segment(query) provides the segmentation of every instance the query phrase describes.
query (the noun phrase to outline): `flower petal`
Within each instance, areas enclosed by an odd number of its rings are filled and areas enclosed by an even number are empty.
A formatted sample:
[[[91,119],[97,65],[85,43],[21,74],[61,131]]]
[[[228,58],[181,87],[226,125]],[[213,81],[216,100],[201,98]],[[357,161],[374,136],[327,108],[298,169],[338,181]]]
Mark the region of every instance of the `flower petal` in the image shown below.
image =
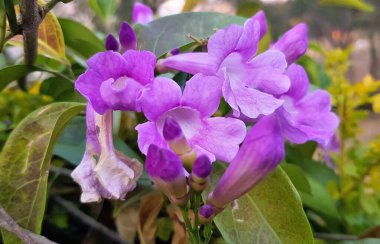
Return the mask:
[[[309,82],[308,77],[306,72],[302,66],[295,64],[291,64],[293,65],[290,65],[287,71],[287,74],[290,80],[291,84],[291,85],[286,95],[289,96],[295,100],[293,101],[297,101],[303,98],[307,94],[309,87]]]
[[[281,51],[285,54],[288,64],[294,63],[298,58],[305,54],[308,46],[308,34],[307,25],[303,23],[297,25],[285,33],[272,47],[272,49],[276,49]]]
[[[218,67],[228,55],[234,52],[239,42],[239,40],[243,32],[243,27],[233,24],[228,27],[224,29],[219,30],[211,36],[208,42],[208,52],[210,55],[211,62]]]
[[[135,2],[133,6],[132,19],[134,23],[139,24],[146,24],[153,20],[154,18],[154,14],[152,9],[148,6],[139,2]]]
[[[119,39],[120,43],[125,51],[132,49],[133,50],[137,48],[137,38],[133,28],[130,26],[128,22],[123,22],[120,27],[119,32]]]
[[[262,119],[252,127],[238,153],[222,176],[213,192],[208,196],[207,203],[219,209],[224,208],[227,204],[243,195],[250,190],[261,180],[268,174],[281,162],[285,155],[284,142],[279,131],[276,120],[273,116],[269,116]]]
[[[255,89],[247,87],[241,87],[239,88],[233,89],[233,93],[241,112],[245,115],[250,118],[256,118],[260,115],[267,115],[271,114],[284,103],[282,100],[276,98],[269,94],[261,92]]]
[[[246,134],[246,128],[244,123],[238,119],[230,118],[217,117],[215,118],[209,118],[204,121],[203,126],[197,135],[190,140],[190,144],[195,144],[214,154],[217,160],[222,160],[226,162],[230,162],[235,156],[239,149],[239,144],[243,141]]]
[[[112,110],[135,111],[139,111],[139,108],[136,107],[136,101],[139,94],[143,87],[140,83],[136,82],[134,79],[123,77],[116,80],[110,79],[104,81],[101,85],[100,90],[101,96],[103,100]]]
[[[251,19],[258,22],[260,26],[260,34],[259,39],[262,39],[265,35],[267,31],[266,18],[264,11],[261,10],[257,12]]]
[[[220,103],[221,95],[222,97],[221,90],[222,81],[215,76],[206,76],[201,74],[197,74],[190,79],[186,84],[181,101],[181,106],[188,106],[193,108],[199,111],[203,117],[208,117],[216,112]]]
[[[119,50],[119,44],[115,37],[111,34],[107,35],[105,44],[106,50],[108,50],[118,52]]]
[[[154,77],[154,68],[156,63],[156,59],[155,55],[151,52],[147,51],[143,51],[127,50],[123,55],[127,63],[127,75],[132,78],[144,85],[148,84],[153,81]]]
[[[191,74],[201,73],[205,75],[214,75],[216,70],[214,64],[210,58],[208,53],[195,52],[197,53],[187,53],[171,56],[165,59],[159,60],[157,64],[157,68],[160,72],[165,73],[168,68],[177,70]]]
[[[157,146],[161,148],[169,148],[167,143],[163,138],[158,132],[157,128],[156,123],[152,122],[148,122],[141,124],[137,125],[135,129],[137,130],[138,134],[138,140],[137,138],[139,148],[142,153],[146,155],[148,151],[148,149],[151,144],[155,144]]]
[[[167,78],[161,77],[157,77],[154,81],[143,90],[139,99],[137,103],[141,107],[144,114],[149,120],[153,121],[157,119],[161,115],[167,111],[179,105],[182,93],[180,87],[172,80]]]
[[[75,87],[77,91],[87,99],[97,113],[102,114],[109,108],[105,102],[103,100],[100,94],[100,87],[103,81],[98,72],[95,71],[91,69],[89,69],[83,74],[79,76],[75,83]]]
[[[103,80],[106,80],[110,78],[116,79],[120,77],[121,76],[126,75],[127,69],[127,64],[125,60],[122,55],[116,52],[112,51],[108,51],[104,52],[101,52],[96,54],[90,58],[87,62],[89,69],[91,69],[98,73],[99,77]]]
[[[260,38],[261,31],[260,30],[260,23],[253,18],[252,18],[250,19],[249,19],[245,22],[243,31],[237,44],[235,50],[241,54],[244,58],[244,60],[248,60],[253,57],[256,53],[258,49],[258,45]]]

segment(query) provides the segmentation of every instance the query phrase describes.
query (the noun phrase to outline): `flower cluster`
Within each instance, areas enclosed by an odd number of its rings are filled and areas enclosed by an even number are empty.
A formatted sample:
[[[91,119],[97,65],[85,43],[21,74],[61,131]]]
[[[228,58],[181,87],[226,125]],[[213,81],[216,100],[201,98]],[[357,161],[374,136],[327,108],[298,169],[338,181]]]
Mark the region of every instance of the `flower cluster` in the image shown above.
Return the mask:
[[[169,56],[156,62],[156,58],[150,51],[136,51],[136,35],[126,22],[121,27],[119,38],[124,54],[119,54],[119,42],[112,36],[107,37],[106,46],[108,51],[97,54],[88,61],[88,70],[76,81],[76,88],[89,102],[87,114],[87,149],[82,162],[72,176],[83,187],[82,201],[99,200],[99,197],[110,198],[121,198],[136,185],[136,178],[141,174],[140,165],[134,160],[128,159],[116,152],[112,143],[112,110],[124,110],[142,112],[148,121],[137,126],[139,150],[146,155],[146,171],[159,190],[165,194],[174,205],[185,206],[191,194],[202,192],[206,187],[214,161],[220,160],[230,164],[215,188],[208,194],[207,203],[199,208],[200,219],[205,222],[224,209],[227,204],[243,195],[251,189],[283,160],[285,153],[285,140],[298,144],[312,140],[324,146],[328,146],[339,123],[337,116],[331,112],[330,95],[322,90],[309,91],[309,82],[305,70],[294,62],[306,52],[308,44],[306,24],[299,24],[286,33],[266,51],[258,54],[258,45],[267,30],[264,12],[260,12],[245,22],[244,26],[233,25],[217,31],[208,41],[207,52],[181,53]],[[193,75],[183,89],[173,80],[162,76],[154,77],[154,66],[160,73],[175,69]],[[233,111],[226,117],[219,117],[217,111],[223,98]],[[247,133],[246,123],[252,125]],[[98,160],[93,156],[98,154]]]

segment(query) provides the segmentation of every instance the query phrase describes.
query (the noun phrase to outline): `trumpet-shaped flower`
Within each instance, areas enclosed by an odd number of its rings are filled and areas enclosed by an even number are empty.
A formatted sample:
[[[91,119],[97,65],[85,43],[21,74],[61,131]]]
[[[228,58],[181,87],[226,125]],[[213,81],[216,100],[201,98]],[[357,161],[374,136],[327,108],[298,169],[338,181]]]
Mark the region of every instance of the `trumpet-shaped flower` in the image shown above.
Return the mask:
[[[161,148],[168,149],[170,148],[179,155],[194,152],[198,155],[207,155],[211,161],[218,159],[226,161],[230,161],[238,151],[239,145],[244,139],[246,132],[244,123],[237,119],[217,117],[211,118],[209,117],[217,111],[221,97],[221,84],[216,77],[204,76],[206,75],[198,74],[187,82],[183,92],[179,86],[172,80],[167,78],[159,77],[142,91],[139,101],[143,112],[149,121],[136,127],[138,134],[138,144],[141,151],[146,154],[150,145],[154,144]],[[194,161],[196,156],[192,153]]]
[[[256,118],[260,115],[269,115],[282,105],[284,101],[275,97],[286,92],[289,88],[290,83],[288,77],[284,74],[287,67],[286,57],[282,52],[276,49],[285,50],[287,44],[283,41],[281,45],[256,56],[260,39],[262,38],[266,31],[265,16],[263,12],[259,13],[245,22],[244,27],[234,24],[224,29],[218,30],[208,41],[208,53],[188,53],[172,56],[160,61],[158,65],[159,71],[163,67],[180,70],[192,74],[201,73],[205,75],[217,77],[222,86],[223,95],[228,104],[232,107],[235,117],[241,114],[250,118]]]
[[[72,174],[73,179],[81,186],[82,190],[81,202],[94,202],[99,201],[103,198],[114,199],[123,199],[127,193],[135,188],[138,179],[142,173],[142,165],[137,160],[128,158],[114,148],[112,130],[112,111],[107,111],[104,115],[100,115],[95,112],[89,103],[87,106],[86,121],[87,119],[87,140],[85,153],[81,162]]]
[[[287,74],[292,82],[289,91],[281,96],[281,99],[285,101],[282,107],[278,109],[271,115],[262,117],[252,128],[237,155],[227,169],[215,189],[208,197],[208,203],[212,205],[218,211],[222,210],[228,203],[238,198],[247,192],[276,167],[284,157],[285,139],[295,143],[305,143],[306,141],[313,140],[323,145],[327,145],[330,141],[339,123],[337,116],[331,111],[330,96],[327,92],[320,90],[308,93],[308,88],[309,84],[306,72],[301,66],[294,64],[288,68]]]
[[[88,67],[87,71],[79,77],[75,84],[76,89],[87,99],[97,113],[102,114],[109,109],[114,110],[124,110],[139,111],[136,101],[138,95],[145,86],[153,81],[154,77],[154,69],[156,58],[154,54],[148,51],[137,51],[132,49],[136,47],[136,37],[132,28],[125,21],[121,27],[119,36],[120,42],[126,51],[123,55],[114,51],[119,49],[115,38],[111,37],[107,38],[106,44],[108,51],[97,53],[87,61]]]

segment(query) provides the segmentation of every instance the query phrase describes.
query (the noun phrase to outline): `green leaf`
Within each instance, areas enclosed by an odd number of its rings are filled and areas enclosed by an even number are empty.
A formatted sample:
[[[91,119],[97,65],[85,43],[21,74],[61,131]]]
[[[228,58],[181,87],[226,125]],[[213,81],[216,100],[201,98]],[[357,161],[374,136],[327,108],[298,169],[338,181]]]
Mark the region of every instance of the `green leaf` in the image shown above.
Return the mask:
[[[105,50],[103,42],[89,29],[78,22],[72,20],[66,19],[58,19],[61,26],[66,46],[67,47],[76,52],[82,56],[87,59],[96,53]]]
[[[350,241],[342,241],[337,244],[377,244],[379,243],[379,239],[377,238],[369,238],[365,239]]]
[[[12,133],[6,142],[0,155],[0,204],[21,226],[30,230],[36,233],[40,233],[45,207],[48,175],[53,146],[59,134],[69,121],[84,108],[84,105],[79,103],[54,103],[41,108],[32,113],[24,119]],[[2,232],[4,243],[21,243],[16,237],[9,233]]]
[[[373,5],[367,3],[362,0],[320,0],[319,3],[323,5],[335,6],[342,7],[350,8],[358,10],[365,12],[373,12],[375,9]]]
[[[16,14],[14,6],[14,4],[13,0],[4,0],[5,5],[5,9],[8,19],[7,17],[10,26],[11,32],[15,34],[19,31],[19,27],[18,27]]]
[[[312,194],[311,193],[310,185],[304,173],[300,167],[296,165],[292,164],[283,163],[281,166],[281,167],[286,173],[291,180],[296,189],[301,192],[308,194]]]
[[[160,56],[175,48],[181,47],[190,43],[194,41],[186,36],[189,33],[200,39],[208,38],[213,34],[216,28],[223,28],[233,23],[242,25],[246,19],[238,16],[232,16],[224,14],[207,12],[193,12],[189,13],[184,13],[160,18],[145,25],[137,25],[135,29],[138,37],[138,48],[151,51],[158,56]]]
[[[5,67],[1,69],[0,70],[0,78],[1,76],[0,83],[0,92],[11,82],[16,80],[26,75],[31,72],[38,71],[48,72],[57,76],[61,76],[61,75],[53,71],[47,70],[36,66],[26,65],[14,65],[12,66]],[[68,80],[68,79],[61,77],[64,79]]]
[[[114,15],[117,8],[119,6],[120,0],[89,0],[90,7],[92,8],[94,12],[104,20],[107,20]]]
[[[225,210],[218,215],[214,220],[223,237],[227,243],[247,243],[251,244],[260,243],[302,243],[304,244],[313,243],[313,235],[309,223],[303,210],[301,201],[298,194],[290,180],[281,168],[279,167],[270,174],[251,191],[236,201],[235,204],[228,205]],[[211,183],[214,187],[224,171],[225,165],[220,163],[214,163],[214,165]]]

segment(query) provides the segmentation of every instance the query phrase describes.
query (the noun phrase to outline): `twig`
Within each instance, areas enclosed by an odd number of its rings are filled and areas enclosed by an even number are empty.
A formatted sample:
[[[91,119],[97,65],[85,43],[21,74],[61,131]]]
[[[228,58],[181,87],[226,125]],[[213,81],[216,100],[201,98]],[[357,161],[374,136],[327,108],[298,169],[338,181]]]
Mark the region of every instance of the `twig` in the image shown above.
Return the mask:
[[[339,241],[354,240],[358,240],[359,238],[358,236],[350,235],[341,234],[329,233],[314,233],[314,237],[319,239],[331,241]]]
[[[54,173],[57,174],[62,175],[67,177],[71,177],[71,175],[72,171],[68,169],[64,168],[54,167],[56,166],[51,166],[49,170],[49,171]]]
[[[98,222],[89,216],[82,212],[77,208],[70,202],[58,196],[54,196],[53,199],[60,205],[69,213],[75,217],[83,223],[98,231],[106,236],[111,239],[117,242],[118,243],[129,244],[131,243],[121,239],[119,235],[102,224]]]
[[[29,244],[56,244],[55,242],[51,241],[45,237],[36,234],[28,230],[21,228],[4,209],[0,207],[0,227],[10,232],[11,232],[21,239],[24,243]]]

